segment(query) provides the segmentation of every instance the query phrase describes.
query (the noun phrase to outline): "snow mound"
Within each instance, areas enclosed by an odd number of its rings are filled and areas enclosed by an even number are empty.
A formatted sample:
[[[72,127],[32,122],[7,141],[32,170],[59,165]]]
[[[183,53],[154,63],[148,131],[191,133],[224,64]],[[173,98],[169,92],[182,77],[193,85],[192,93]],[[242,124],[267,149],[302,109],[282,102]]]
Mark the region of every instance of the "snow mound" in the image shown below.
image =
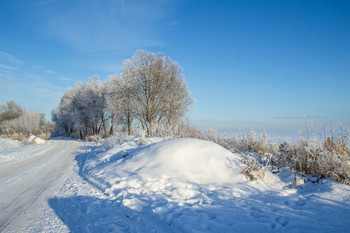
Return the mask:
[[[175,139],[167,141],[156,142],[147,146],[140,146],[136,140],[119,144],[95,156],[90,156],[84,162],[84,176],[107,194],[111,199],[117,199],[124,206],[136,211],[141,211],[145,208],[151,208],[154,213],[161,214],[169,209],[169,205],[163,206],[165,202],[191,206],[195,203],[208,203],[214,200],[206,195],[209,190],[221,190],[219,199],[225,199],[233,196],[238,197],[259,190],[265,190],[269,188],[265,181],[259,181],[249,182],[240,172],[241,168],[240,155],[232,153],[220,146],[212,142],[195,139]]]
[[[124,163],[119,165],[117,169],[119,174],[132,175],[137,175],[144,179],[156,179],[165,176],[171,178],[176,178],[199,184],[217,184],[232,183],[239,173],[239,157],[218,145],[211,142],[195,139],[177,139],[154,144],[130,157]]]
[[[36,136],[34,135],[32,135],[29,137],[27,142],[29,143],[33,143],[36,138]]]
[[[28,143],[41,144],[45,143],[46,141],[47,140],[41,139],[41,138],[34,135],[31,135],[28,140]]]
[[[4,138],[0,137],[0,151],[4,151],[10,149],[16,148],[21,146],[21,143],[18,141],[8,138]]]
[[[37,144],[42,144],[46,142],[46,141],[38,137],[34,139],[34,143]]]

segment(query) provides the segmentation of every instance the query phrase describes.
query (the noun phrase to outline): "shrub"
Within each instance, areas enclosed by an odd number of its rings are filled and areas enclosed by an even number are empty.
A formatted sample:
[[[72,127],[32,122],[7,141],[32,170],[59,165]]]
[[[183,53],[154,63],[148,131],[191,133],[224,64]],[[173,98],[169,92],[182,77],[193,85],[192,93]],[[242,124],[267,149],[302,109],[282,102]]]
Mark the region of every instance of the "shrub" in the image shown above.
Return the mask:
[[[85,140],[87,141],[94,142],[98,142],[102,140],[102,136],[100,135],[89,135],[91,136],[86,136]]]
[[[241,172],[252,180],[257,176],[253,173],[259,170],[259,166],[271,166],[278,169],[286,167],[293,171],[295,175],[300,174],[309,175],[321,178],[326,177],[345,184],[350,184],[350,161],[349,136],[349,132],[339,131],[338,136],[335,132],[331,136],[315,137],[311,138],[310,132],[301,136],[297,142],[283,142],[279,144],[272,142],[268,136],[263,131],[259,137],[252,129],[249,134],[238,137],[235,135],[228,137],[216,136],[216,129],[208,129],[200,133],[198,138],[214,142],[233,152],[244,152],[255,153],[255,159],[245,158],[241,161],[246,165]]]
[[[256,159],[250,156],[247,156],[242,159],[242,167],[240,173],[246,176],[246,178],[252,181],[252,180],[256,180],[260,179],[260,180],[264,179],[265,173],[265,168],[263,168],[263,166],[256,161]]]

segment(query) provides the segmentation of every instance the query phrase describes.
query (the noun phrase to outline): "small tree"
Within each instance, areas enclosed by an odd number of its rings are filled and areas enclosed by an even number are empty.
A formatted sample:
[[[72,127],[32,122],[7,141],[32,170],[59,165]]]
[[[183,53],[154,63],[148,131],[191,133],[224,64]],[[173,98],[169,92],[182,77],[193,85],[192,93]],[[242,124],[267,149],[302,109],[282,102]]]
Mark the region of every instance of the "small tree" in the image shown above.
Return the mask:
[[[17,118],[23,114],[23,110],[21,106],[19,104],[12,100],[8,101],[7,101],[6,105],[4,104],[0,106],[0,122],[10,120]]]
[[[182,73],[182,69],[179,64],[175,62],[170,58],[161,53],[157,54],[142,50],[138,50],[131,59],[124,61],[124,69],[121,75],[125,92],[129,95],[131,103],[133,109],[132,114],[141,124],[146,131],[148,136],[152,135],[152,132],[155,125],[166,124],[176,124],[180,118],[184,115],[188,107],[193,101]]]

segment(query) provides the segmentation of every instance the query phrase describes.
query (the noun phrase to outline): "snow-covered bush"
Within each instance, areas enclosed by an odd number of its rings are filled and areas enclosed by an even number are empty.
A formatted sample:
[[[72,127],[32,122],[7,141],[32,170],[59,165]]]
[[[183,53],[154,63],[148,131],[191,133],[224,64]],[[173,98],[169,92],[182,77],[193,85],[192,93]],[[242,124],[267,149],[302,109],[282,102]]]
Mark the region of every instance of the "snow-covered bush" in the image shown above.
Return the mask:
[[[104,139],[101,141],[101,145],[103,149],[108,149],[112,147],[125,141],[131,140],[134,137],[132,136],[127,136],[122,133],[115,133],[115,135]]]
[[[278,149],[278,144],[271,141],[265,132],[262,132],[259,136],[251,129],[248,135],[243,134],[240,138],[234,133],[232,137],[216,136],[216,129],[209,129],[201,132],[200,139],[208,140],[216,143],[233,152],[249,152],[258,153],[262,155],[271,155],[277,153]]]
[[[279,149],[272,159],[272,164],[278,167],[288,167],[298,173],[314,176],[325,177],[331,178],[339,182],[345,183],[349,184],[350,174],[350,157],[349,148],[345,142],[341,143],[336,146],[335,140],[331,142],[329,138],[325,138],[323,141],[319,140],[308,140],[304,138],[301,138],[298,143],[293,144],[284,142],[280,144]],[[338,141],[345,140],[343,139],[335,139]]]
[[[247,179],[252,180],[256,180],[260,179],[260,180],[264,179],[265,175],[265,169],[262,165],[258,163],[254,157],[249,156],[245,156],[241,161],[242,163],[242,167],[240,173],[246,176]]]
[[[246,158],[243,162],[250,165],[241,172],[248,177],[252,177],[251,171],[260,167],[255,164],[259,164],[262,166],[280,169],[281,168],[288,168],[296,174],[300,174],[309,175],[322,178],[327,177],[342,183],[350,184],[350,160],[349,137],[349,132],[334,134],[330,137],[322,137],[310,139],[310,136],[301,136],[298,142],[283,142],[279,144],[272,141],[263,131],[259,137],[252,129],[248,135],[239,136],[234,135],[230,137],[216,136],[216,129],[211,129],[200,132],[197,138],[211,141],[216,143],[233,152],[248,152],[254,154],[254,161]]]
[[[27,111],[22,109],[19,104],[12,101],[8,101],[6,105],[1,105],[0,112],[0,134],[1,136],[10,138],[27,143],[28,139],[33,133],[45,141],[49,139],[54,128],[54,124],[45,120],[45,115],[41,113]]]
[[[27,111],[23,111],[20,116],[16,118],[5,120],[0,122],[0,132],[5,136],[13,138],[17,140],[22,140],[32,134],[38,134],[36,135],[43,134],[51,134],[54,128],[54,124],[45,120],[45,115],[41,113]]]
[[[147,142],[145,138],[146,136],[146,132],[145,131],[141,131],[140,133],[140,137],[138,141],[138,143],[140,146],[145,145],[147,145]]]
[[[102,140],[102,136],[100,135],[88,135],[90,136],[86,136],[85,140],[87,141],[94,142],[98,142]]]

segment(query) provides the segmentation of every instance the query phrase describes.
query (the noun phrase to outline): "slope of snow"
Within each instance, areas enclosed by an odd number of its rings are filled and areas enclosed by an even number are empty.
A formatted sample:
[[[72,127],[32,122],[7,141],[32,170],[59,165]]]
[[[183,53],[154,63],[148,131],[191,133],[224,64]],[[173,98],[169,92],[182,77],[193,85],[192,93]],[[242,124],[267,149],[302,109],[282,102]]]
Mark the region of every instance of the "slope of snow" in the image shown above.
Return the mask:
[[[238,174],[236,174],[239,170],[239,159],[228,151],[214,143],[193,139],[180,139],[176,140],[166,141],[150,146],[131,155],[126,157],[122,164],[114,164],[104,170],[112,170],[112,176],[126,177],[136,176],[146,180],[156,180],[162,177],[166,177],[170,179],[177,179],[188,183],[205,184],[217,184],[232,183]]]
[[[10,149],[16,148],[21,146],[22,144],[18,141],[8,138],[4,138],[0,137],[0,152],[3,151]]]
[[[274,175],[267,171],[263,181],[247,181],[244,176],[240,175],[240,159],[241,155],[232,153],[214,143],[193,139],[177,139],[139,147],[136,141],[131,141],[120,144],[104,152],[99,152],[95,156],[91,154],[82,164],[83,169],[81,175],[101,190],[114,204],[125,210],[125,215],[139,223],[154,226],[160,232],[310,232],[348,232],[350,228],[350,187],[324,179],[319,183],[306,183],[297,188],[292,187],[293,176],[291,172],[285,171],[278,176]]]

